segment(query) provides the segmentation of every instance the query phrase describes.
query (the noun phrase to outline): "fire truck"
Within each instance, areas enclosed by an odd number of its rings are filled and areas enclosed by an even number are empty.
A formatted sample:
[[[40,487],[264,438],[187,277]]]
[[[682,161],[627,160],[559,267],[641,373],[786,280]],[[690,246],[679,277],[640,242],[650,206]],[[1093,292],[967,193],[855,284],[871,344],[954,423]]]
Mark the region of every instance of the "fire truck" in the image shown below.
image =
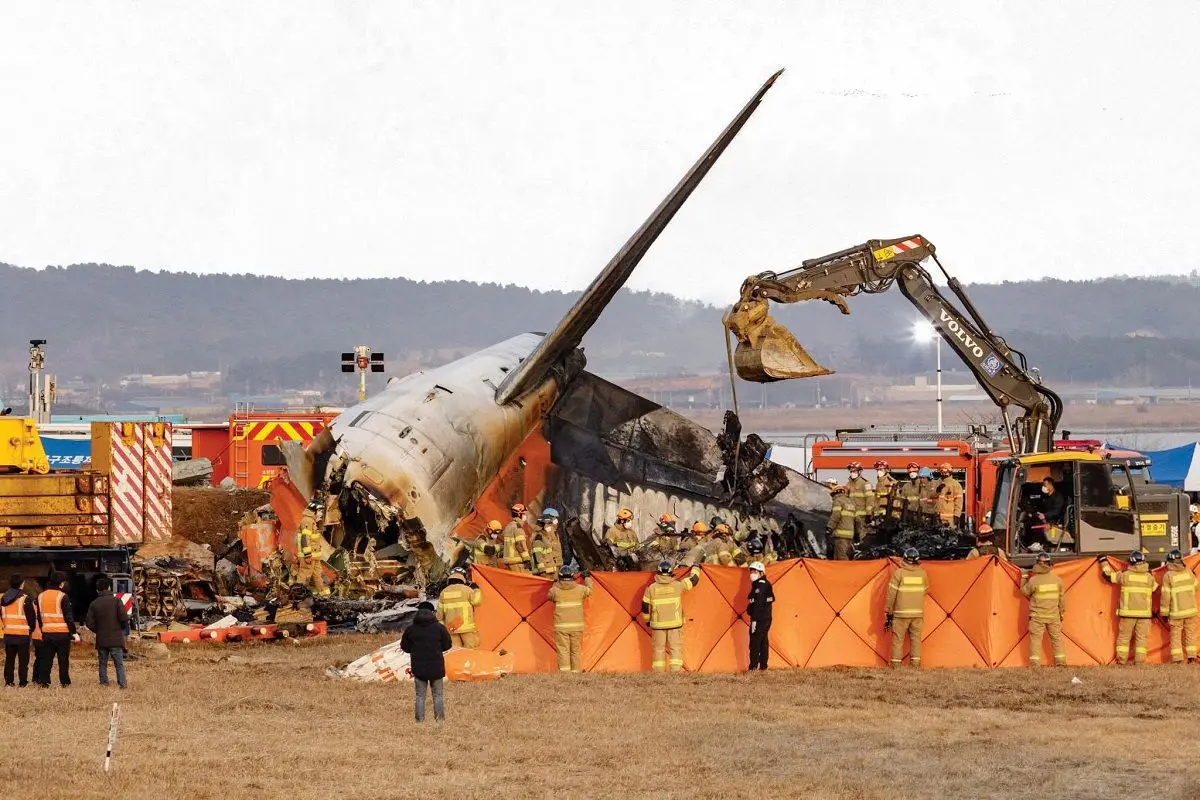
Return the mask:
[[[280,447],[281,442],[290,441],[306,444],[312,441],[336,415],[337,411],[235,411],[226,423],[191,425],[192,459],[209,458],[213,467],[212,482],[218,485],[228,476],[237,487],[252,489],[262,488],[285,468],[285,463]]]

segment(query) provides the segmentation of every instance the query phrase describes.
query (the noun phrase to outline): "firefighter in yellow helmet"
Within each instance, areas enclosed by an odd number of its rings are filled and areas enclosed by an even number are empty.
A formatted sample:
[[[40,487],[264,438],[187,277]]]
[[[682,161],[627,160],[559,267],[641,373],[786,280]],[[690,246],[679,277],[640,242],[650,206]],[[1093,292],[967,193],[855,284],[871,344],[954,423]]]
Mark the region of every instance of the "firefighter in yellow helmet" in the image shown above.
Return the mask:
[[[674,564],[678,564],[687,551],[682,546],[682,537],[676,526],[677,522],[674,516],[669,513],[663,513],[659,518],[657,525],[657,532],[642,550],[640,561],[641,569],[649,571],[655,568],[660,560],[669,560]]]
[[[867,526],[872,516],[874,507],[874,492],[868,481],[862,475],[863,465],[857,461],[853,461],[848,466],[849,479],[846,484],[846,490],[848,501],[848,509],[853,513],[853,542],[867,536]]]
[[[898,495],[899,488],[898,481],[891,475],[889,462],[883,460],[877,460],[874,465],[877,475],[873,499],[873,517],[877,522],[886,519],[900,519],[901,510]]]
[[[1130,554],[1129,566],[1126,570],[1118,572],[1112,568],[1106,556],[1100,556],[1100,562],[1104,575],[1112,582],[1121,587],[1118,611],[1119,622],[1118,635],[1115,649],[1117,663],[1127,663],[1130,655],[1131,642],[1133,647],[1133,663],[1138,664],[1145,662],[1147,654],[1147,642],[1152,611],[1153,594],[1158,585],[1142,552],[1136,550]]]
[[[670,672],[681,671],[683,664],[683,634],[684,616],[682,606],[682,594],[692,589],[700,580],[700,568],[694,565],[684,579],[676,580],[672,575],[671,563],[663,560],[658,567],[658,572],[644,593],[642,601],[642,619],[651,628],[652,642],[652,670],[659,672],[664,671],[669,664]]]
[[[558,533],[559,513],[555,508],[547,508],[543,511],[533,535],[531,546],[532,561],[534,566],[534,574],[553,579],[562,563],[562,548]]]
[[[703,562],[707,543],[707,538],[710,532],[708,524],[701,520],[697,520],[691,527],[689,535],[682,540],[680,545],[682,549],[686,551],[685,562],[690,565],[696,565]]]
[[[488,523],[484,532],[470,542],[471,560],[473,564],[493,567],[497,567],[499,563],[499,557],[503,549],[502,531],[504,527],[500,521],[491,519]]]
[[[526,505],[517,502],[511,508],[512,518],[503,531],[503,562],[506,568],[514,572],[527,573],[531,571],[531,557],[528,534],[525,521],[527,514]]]
[[[1065,587],[1060,577],[1051,571],[1049,554],[1044,551],[1038,553],[1032,572],[1022,574],[1021,591],[1030,601],[1028,626],[1030,645],[1029,666],[1040,666],[1045,635],[1049,635],[1055,666],[1066,666],[1066,656],[1062,633],[1062,622],[1066,608]]]
[[[558,572],[557,579],[548,591],[548,600],[554,604],[554,637],[559,672],[582,672],[581,651],[582,638],[585,627],[585,600],[592,594],[593,586],[590,573],[585,570],[580,573],[584,581],[582,585],[575,581],[575,572],[571,566],[563,566]]]
[[[1197,647],[1197,611],[1196,595],[1197,581],[1195,575],[1185,566],[1180,549],[1172,549],[1167,556],[1167,569],[1164,575],[1160,603],[1160,614],[1167,622],[1170,634],[1170,653],[1172,661],[1178,663],[1185,662],[1200,663]]]
[[[706,563],[725,565],[743,565],[746,561],[745,554],[734,540],[731,529],[724,521],[718,520],[713,527],[706,553]]]
[[[827,527],[826,534],[833,539],[833,560],[851,560],[853,552],[853,541],[855,533],[855,517],[847,493],[846,487],[834,484],[830,489],[832,498],[832,511]]]
[[[475,616],[475,608],[483,603],[483,595],[478,586],[469,580],[468,568],[459,566],[452,569],[449,576],[448,583],[439,596],[436,618],[445,625],[455,646],[474,649],[479,647],[479,636]]]
[[[640,539],[633,527],[633,512],[627,508],[621,508],[617,515],[616,523],[607,531],[606,538],[617,561],[618,570],[637,570],[637,550],[640,544]]]
[[[974,547],[967,555],[967,559],[982,557],[996,556],[1002,560],[1008,560],[1005,551],[996,544],[994,529],[987,523],[981,523],[976,532],[976,542]]]
[[[306,549],[314,552],[319,550],[317,516],[321,509],[320,503],[314,499],[308,503],[299,521],[296,534],[296,552],[297,562],[301,557],[302,552]]]
[[[923,627],[923,609],[924,599],[929,587],[928,577],[920,564],[920,553],[915,547],[909,547],[904,550],[902,564],[892,573],[887,590],[885,629],[892,630],[891,665],[894,669],[901,666],[904,640],[908,635],[910,646],[910,664],[914,667],[921,667],[921,638]]]
[[[939,521],[947,527],[956,527],[964,507],[964,491],[962,486],[952,475],[953,468],[951,464],[947,462],[939,465],[938,472],[939,480],[935,488],[935,505]]]

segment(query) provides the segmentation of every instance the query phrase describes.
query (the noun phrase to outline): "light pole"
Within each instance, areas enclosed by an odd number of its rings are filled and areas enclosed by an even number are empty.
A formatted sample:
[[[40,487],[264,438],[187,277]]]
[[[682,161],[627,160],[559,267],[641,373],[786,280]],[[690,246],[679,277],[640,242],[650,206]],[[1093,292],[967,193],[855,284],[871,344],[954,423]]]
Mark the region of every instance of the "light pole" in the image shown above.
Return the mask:
[[[942,341],[940,333],[931,322],[916,322],[913,327],[913,338],[918,342],[925,343],[931,340],[935,342],[936,360],[936,398],[937,420],[937,433],[943,433],[943,408],[942,379],[941,346]]]
[[[384,361],[385,357],[383,353],[372,353],[370,346],[360,345],[355,347],[354,352],[343,352],[341,360],[341,372],[348,373],[359,372],[359,381],[358,402],[363,402],[366,398],[366,372],[383,372],[385,368]]]

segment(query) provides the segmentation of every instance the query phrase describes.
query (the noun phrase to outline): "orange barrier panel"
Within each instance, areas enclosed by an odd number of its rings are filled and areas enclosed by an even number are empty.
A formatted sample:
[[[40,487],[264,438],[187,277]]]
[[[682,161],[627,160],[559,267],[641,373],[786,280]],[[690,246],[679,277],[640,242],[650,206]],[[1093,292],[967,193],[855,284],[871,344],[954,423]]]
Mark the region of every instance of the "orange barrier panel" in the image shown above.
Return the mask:
[[[772,667],[884,666],[890,656],[890,633],[884,630],[886,589],[895,561],[840,562],[792,559],[767,568],[776,596],[770,639]],[[1014,667],[1029,663],[1028,602],[1019,590],[1020,570],[1009,562],[989,558],[924,564],[931,583],[925,606],[923,664],[932,667]],[[483,649],[511,652],[515,672],[554,671],[553,604],[546,599],[550,580],[488,567],[475,567],[475,577],[486,599],[477,611]],[[689,671],[732,672],[748,668],[749,625],[745,614],[749,584],[748,571],[740,567],[704,566],[702,581],[685,595],[684,668]],[[654,576],[649,572],[593,573],[594,590],[586,605],[587,625],[581,646],[584,671],[613,672],[650,670],[650,633],[640,620],[642,593]],[[1063,626],[1068,665],[1113,664],[1119,589],[1107,580],[1095,559],[1080,559],[1053,567],[1065,583],[1067,610]],[[1169,660],[1166,625],[1157,619],[1152,622],[1148,660],[1155,664]],[[1200,577],[1200,556],[1190,556],[1184,563]],[[1160,583],[1165,566],[1154,571]],[[1114,559],[1114,569],[1125,566]]]

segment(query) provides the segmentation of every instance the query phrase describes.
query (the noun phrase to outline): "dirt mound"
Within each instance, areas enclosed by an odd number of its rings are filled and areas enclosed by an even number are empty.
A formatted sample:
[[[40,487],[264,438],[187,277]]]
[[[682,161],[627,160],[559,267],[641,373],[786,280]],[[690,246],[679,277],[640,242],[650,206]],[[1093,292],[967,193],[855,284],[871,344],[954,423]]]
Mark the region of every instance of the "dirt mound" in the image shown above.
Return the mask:
[[[173,491],[173,517],[174,535],[200,544],[207,544],[214,551],[222,550],[224,544],[237,535],[242,517],[248,512],[270,501],[270,493],[254,490],[227,490],[215,487],[175,487]]]

